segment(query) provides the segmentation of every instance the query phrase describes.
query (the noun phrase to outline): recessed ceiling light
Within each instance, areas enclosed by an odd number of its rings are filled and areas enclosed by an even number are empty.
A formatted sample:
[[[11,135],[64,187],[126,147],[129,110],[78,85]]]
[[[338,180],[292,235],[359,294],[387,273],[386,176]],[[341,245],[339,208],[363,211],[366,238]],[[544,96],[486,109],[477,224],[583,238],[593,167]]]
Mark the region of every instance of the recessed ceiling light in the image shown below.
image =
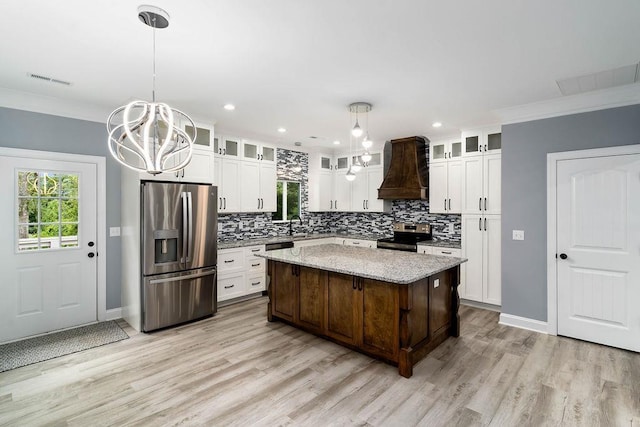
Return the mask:
[[[226,110],[231,111],[235,110],[235,106],[232,104],[225,104],[223,108]]]
[[[281,133],[285,133],[286,131],[287,130],[283,127],[280,127],[276,130]]]
[[[340,145],[341,142],[338,140],[334,140],[333,143],[335,145]]]
[[[434,122],[432,125],[432,127],[437,128],[441,127],[442,125],[442,123],[440,122]]]

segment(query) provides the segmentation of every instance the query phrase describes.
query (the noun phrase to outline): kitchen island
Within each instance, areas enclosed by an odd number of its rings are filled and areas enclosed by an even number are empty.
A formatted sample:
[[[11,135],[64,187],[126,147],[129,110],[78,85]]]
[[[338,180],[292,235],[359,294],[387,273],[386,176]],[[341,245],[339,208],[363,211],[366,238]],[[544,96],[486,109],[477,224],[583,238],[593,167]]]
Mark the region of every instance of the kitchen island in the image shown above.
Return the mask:
[[[257,255],[268,260],[269,287],[268,321],[279,320],[361,352],[398,366],[400,375],[409,378],[412,374],[413,366],[427,354],[450,336],[459,337],[458,291],[459,266],[465,259],[378,249],[351,247],[334,244],[276,250]]]

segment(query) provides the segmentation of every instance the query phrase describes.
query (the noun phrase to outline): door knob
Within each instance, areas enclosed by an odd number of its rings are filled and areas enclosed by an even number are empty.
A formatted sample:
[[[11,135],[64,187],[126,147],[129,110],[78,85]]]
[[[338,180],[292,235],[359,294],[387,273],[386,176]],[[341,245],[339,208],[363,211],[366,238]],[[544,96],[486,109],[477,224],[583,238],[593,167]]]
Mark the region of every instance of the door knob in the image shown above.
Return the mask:
[[[563,258],[563,260],[568,258],[567,254],[563,253],[562,253],[559,255],[562,260]]]
[[[96,255],[92,252],[90,252],[89,254],[88,252],[88,257],[91,258],[92,258]]]
[[[88,242],[88,246],[91,247],[95,246],[94,245],[94,243],[95,242],[92,241]]]

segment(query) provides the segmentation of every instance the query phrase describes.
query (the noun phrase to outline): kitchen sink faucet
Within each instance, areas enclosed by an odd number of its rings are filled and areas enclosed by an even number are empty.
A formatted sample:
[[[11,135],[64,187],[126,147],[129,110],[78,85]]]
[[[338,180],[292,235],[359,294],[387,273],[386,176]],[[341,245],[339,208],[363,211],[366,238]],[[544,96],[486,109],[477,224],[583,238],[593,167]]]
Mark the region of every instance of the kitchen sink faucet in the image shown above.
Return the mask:
[[[300,216],[298,215],[294,215],[290,218],[289,225],[289,234],[290,236],[293,235],[293,229],[292,227],[293,221],[296,217],[300,222],[300,224],[302,224],[302,220]]]

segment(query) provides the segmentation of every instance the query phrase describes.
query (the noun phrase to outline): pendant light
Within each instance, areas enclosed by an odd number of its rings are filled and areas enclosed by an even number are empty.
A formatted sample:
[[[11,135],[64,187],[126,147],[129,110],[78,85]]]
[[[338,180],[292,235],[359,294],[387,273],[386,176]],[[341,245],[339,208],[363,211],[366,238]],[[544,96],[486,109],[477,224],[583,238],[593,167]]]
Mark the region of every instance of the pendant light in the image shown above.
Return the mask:
[[[351,168],[353,172],[357,173],[362,169],[362,165],[359,159],[359,155],[358,157],[357,155],[352,157],[352,164]]]
[[[133,170],[155,175],[164,172],[173,172],[184,168],[191,160],[194,141],[196,137],[196,127],[193,121],[184,113],[171,107],[165,103],[155,101],[155,57],[156,53],[155,44],[156,29],[166,28],[169,24],[169,16],[167,12],[155,6],[142,5],[138,9],[138,17],[144,24],[153,28],[153,86],[151,102],[136,100],[113,111],[107,120],[108,138],[108,147],[114,159],[124,166]],[[184,131],[181,125],[190,130],[190,134]]]
[[[371,153],[370,155],[369,151],[365,151],[361,157],[362,161],[366,163],[370,161],[372,158]]]
[[[356,177],[355,173],[353,171],[351,166],[350,166],[345,176],[348,181],[354,181]]]

